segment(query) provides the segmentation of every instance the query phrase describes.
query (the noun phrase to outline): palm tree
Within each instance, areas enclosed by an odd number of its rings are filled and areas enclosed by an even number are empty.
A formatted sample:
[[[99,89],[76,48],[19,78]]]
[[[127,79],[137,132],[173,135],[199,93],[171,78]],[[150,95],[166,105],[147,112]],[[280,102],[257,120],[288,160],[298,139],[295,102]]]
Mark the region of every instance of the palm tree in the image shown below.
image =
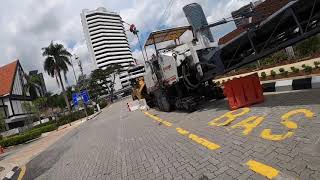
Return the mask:
[[[43,92],[42,87],[42,82],[39,76],[31,75],[24,74],[24,76],[26,80],[23,86],[23,95],[26,96],[28,91],[32,99],[34,99],[38,97],[36,90],[38,90],[41,97],[43,95],[42,92]]]
[[[66,50],[62,44],[54,44],[52,41],[49,46],[44,48],[42,48],[43,51],[42,55],[46,58],[44,64],[44,69],[51,77],[55,77],[59,86],[61,86],[65,101],[67,105],[69,112],[71,112],[71,109],[70,104],[67,97],[64,85],[62,80],[61,71],[63,74],[66,81],[67,79],[66,74],[68,71],[68,65],[72,65],[69,59],[72,56],[71,53]]]

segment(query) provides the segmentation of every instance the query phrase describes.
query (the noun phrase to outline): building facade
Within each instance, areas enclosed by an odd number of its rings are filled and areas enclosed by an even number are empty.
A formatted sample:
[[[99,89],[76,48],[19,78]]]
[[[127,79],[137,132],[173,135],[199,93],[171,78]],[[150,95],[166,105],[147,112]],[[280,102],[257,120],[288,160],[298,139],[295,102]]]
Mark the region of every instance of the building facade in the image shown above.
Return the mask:
[[[130,89],[130,83],[127,70],[131,67],[135,65],[125,32],[125,30],[122,19],[118,13],[107,11],[104,7],[100,7],[95,10],[84,9],[81,14],[81,19],[85,38],[89,52],[96,65],[97,68],[104,69],[111,65],[118,64],[122,66],[122,68],[119,75],[116,76],[115,85],[115,90],[120,91],[123,89]]]
[[[45,96],[45,95],[47,92],[47,90],[43,75],[43,73],[39,73],[38,70],[34,70],[29,72],[29,77],[35,77],[39,79],[40,80],[39,84],[36,85],[36,89],[33,90],[36,91],[36,96],[39,97]],[[31,92],[30,93],[31,95]]]
[[[4,116],[6,128],[7,130],[19,127],[22,127],[26,125],[25,121],[26,122],[29,116],[29,114],[25,111],[23,107],[23,103],[27,102],[31,102],[32,99],[28,91],[24,89],[24,84],[26,84],[26,79],[22,68],[18,60],[14,62],[6,65],[0,68],[0,112],[1,116]]]

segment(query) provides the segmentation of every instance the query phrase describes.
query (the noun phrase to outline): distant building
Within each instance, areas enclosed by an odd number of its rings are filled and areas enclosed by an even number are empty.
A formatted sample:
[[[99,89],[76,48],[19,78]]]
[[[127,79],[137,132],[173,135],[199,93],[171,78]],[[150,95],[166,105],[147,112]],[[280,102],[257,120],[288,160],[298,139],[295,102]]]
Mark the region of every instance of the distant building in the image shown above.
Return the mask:
[[[135,64],[127,39],[122,19],[118,13],[109,11],[102,7],[100,7],[95,10],[84,9],[81,14],[81,19],[86,42],[91,58],[96,62],[96,67],[101,69],[105,69],[109,66],[114,64],[118,64],[122,66],[121,73],[116,77],[115,82],[115,91],[121,91],[125,89],[130,89],[130,83],[127,70]]]
[[[129,79],[135,79],[141,77],[143,77],[145,73],[145,70],[144,65],[137,65],[133,67],[129,69],[128,68]]]
[[[44,96],[47,92],[47,91],[43,75],[43,73],[38,73],[38,70],[34,70],[29,72],[29,76],[35,76],[39,78],[40,79],[40,83],[37,88],[36,91],[37,91],[37,95],[38,97],[40,96]]]
[[[22,104],[25,102],[30,102],[31,98],[29,92],[27,91],[24,92],[24,84],[26,84],[26,79],[24,75],[24,72],[18,60],[4,66],[0,67],[0,112],[5,118],[6,129],[12,129],[17,127],[21,127],[25,126],[25,121],[27,120],[28,116],[27,112],[23,109]]]

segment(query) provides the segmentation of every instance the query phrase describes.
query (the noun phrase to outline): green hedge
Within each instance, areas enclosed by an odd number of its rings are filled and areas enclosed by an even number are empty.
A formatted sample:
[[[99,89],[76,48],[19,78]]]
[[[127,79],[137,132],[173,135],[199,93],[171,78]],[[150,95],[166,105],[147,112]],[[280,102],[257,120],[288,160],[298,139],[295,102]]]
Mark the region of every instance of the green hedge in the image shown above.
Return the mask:
[[[42,131],[35,131],[37,130],[30,132],[8,138],[1,141],[0,140],[0,145],[3,147],[7,147],[15,145],[21,144],[36,138],[40,137],[42,133],[40,132]]]
[[[107,101],[103,101],[99,103],[99,105],[101,109],[105,108],[108,104],[108,102]]]
[[[33,127],[32,129],[36,129],[39,128],[53,124],[57,123],[56,122],[52,120],[50,121],[49,121],[45,123],[40,124]]]
[[[51,124],[49,125],[27,131],[25,133],[7,138],[0,141],[0,145],[3,147],[7,147],[16,145],[21,144],[36,138],[40,137],[42,133],[44,133],[52,131],[57,129],[57,125],[55,124]]]
[[[58,123],[59,126],[67,124],[81,119],[86,117],[86,115],[83,109],[82,111],[74,112],[67,115],[63,116],[59,118]],[[94,114],[94,108],[87,108],[88,117],[89,116],[91,115]]]
[[[39,132],[44,133],[52,131],[57,129],[57,125],[55,124],[50,124],[45,126],[37,128],[34,129],[34,128],[29,131],[25,132],[27,133],[35,131],[41,131]]]

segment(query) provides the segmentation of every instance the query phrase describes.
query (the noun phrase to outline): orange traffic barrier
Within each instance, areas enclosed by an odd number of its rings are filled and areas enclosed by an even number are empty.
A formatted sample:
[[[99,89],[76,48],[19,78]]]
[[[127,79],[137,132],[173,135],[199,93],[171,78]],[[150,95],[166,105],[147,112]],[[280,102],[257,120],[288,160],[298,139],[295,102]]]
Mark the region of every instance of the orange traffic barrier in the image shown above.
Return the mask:
[[[225,83],[224,86],[224,93],[225,95],[228,99],[229,105],[231,110],[233,110],[259,103],[263,102],[264,100],[263,92],[258,75],[257,74],[253,74],[253,75],[248,76],[231,80]]]

